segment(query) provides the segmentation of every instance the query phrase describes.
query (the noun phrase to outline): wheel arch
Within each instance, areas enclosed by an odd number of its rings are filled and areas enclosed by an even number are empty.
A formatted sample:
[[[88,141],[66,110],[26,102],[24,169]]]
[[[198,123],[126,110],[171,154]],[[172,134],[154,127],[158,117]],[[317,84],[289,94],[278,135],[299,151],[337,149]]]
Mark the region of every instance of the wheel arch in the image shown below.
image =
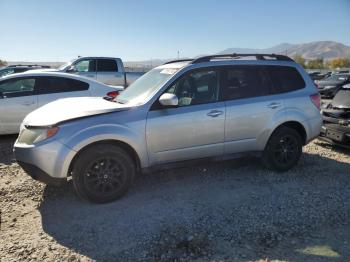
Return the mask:
[[[301,137],[302,139],[303,145],[306,145],[307,141],[307,134],[306,129],[303,124],[297,121],[286,121],[277,126],[270,135],[269,138],[270,139],[272,135],[273,135],[276,130],[282,127],[288,127],[293,129],[297,131]]]
[[[136,166],[136,170],[139,171],[141,170],[141,161],[136,151],[132,146],[127,143],[120,140],[111,139],[108,139],[104,140],[96,141],[86,145],[79,150],[74,156],[70,163],[67,176],[71,176],[71,173],[75,163],[78,158],[82,153],[91,148],[97,145],[105,144],[108,145],[115,145],[120,147],[128,153],[132,158]]]

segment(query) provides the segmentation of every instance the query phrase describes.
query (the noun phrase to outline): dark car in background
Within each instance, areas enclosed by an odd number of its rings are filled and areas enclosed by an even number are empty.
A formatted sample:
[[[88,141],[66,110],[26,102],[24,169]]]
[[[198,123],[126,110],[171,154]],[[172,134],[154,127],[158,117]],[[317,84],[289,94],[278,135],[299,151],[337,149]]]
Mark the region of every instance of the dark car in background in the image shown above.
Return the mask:
[[[40,65],[11,65],[0,69],[0,77],[4,77],[4,76],[16,73],[21,73],[29,70],[38,69],[45,69],[50,68],[50,66]]]
[[[339,90],[330,104],[326,108],[322,110],[323,124],[321,131],[320,138],[330,143],[350,148],[350,84],[349,84]]]
[[[332,72],[331,71],[324,73],[322,73],[318,71],[313,71],[315,72],[310,72],[308,73],[312,80],[316,81],[317,80],[322,80],[326,78],[327,78],[332,75]]]
[[[325,79],[316,82],[317,87],[318,86],[321,96],[325,98],[333,98],[340,89],[345,85],[350,83],[350,74],[348,73],[343,73],[339,74],[334,74]]]

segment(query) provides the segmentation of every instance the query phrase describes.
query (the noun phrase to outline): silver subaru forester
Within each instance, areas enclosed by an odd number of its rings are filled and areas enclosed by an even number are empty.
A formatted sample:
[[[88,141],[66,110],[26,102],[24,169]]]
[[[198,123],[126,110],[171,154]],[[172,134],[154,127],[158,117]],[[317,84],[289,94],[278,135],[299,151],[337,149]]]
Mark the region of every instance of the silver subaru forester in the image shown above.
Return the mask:
[[[270,54],[230,54],[201,57],[193,60],[181,60],[169,62],[150,71],[136,81],[112,101],[104,98],[69,98],[50,103],[29,114],[22,124],[19,136],[14,147],[16,159],[25,171],[35,179],[47,183],[57,184],[71,176],[74,187],[79,196],[92,202],[101,203],[112,201],[124,195],[133,182],[136,173],[167,167],[197,159],[220,159],[240,156],[244,154],[260,155],[263,165],[273,170],[282,171],[288,170],[296,165],[302,153],[302,147],[319,135],[321,127],[320,104],[320,96],[313,82],[302,67],[286,56]]]

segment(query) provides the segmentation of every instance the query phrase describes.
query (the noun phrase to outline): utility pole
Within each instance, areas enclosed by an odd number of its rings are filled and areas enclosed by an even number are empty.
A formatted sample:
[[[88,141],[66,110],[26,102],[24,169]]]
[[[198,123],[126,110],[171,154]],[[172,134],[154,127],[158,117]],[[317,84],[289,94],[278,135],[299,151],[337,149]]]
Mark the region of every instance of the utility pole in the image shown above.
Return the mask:
[[[180,51],[177,51],[177,59],[179,60],[180,55]]]

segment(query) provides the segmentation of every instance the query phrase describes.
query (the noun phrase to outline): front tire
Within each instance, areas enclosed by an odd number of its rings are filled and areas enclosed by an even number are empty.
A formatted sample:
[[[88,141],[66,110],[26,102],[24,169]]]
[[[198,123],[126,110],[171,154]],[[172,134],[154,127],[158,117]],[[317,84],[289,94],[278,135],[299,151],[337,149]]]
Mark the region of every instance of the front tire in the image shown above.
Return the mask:
[[[98,144],[83,151],[75,162],[72,170],[73,184],[77,193],[82,199],[97,203],[106,203],[116,200],[124,195],[131,186],[135,176],[136,170],[134,161],[126,151],[116,145],[102,144]]]
[[[300,134],[294,129],[287,127],[281,127],[274,131],[269,140],[267,144],[263,153],[262,160],[263,165],[268,168],[278,171],[286,171],[290,169],[295,166],[298,162],[301,156],[302,152],[302,140]]]

